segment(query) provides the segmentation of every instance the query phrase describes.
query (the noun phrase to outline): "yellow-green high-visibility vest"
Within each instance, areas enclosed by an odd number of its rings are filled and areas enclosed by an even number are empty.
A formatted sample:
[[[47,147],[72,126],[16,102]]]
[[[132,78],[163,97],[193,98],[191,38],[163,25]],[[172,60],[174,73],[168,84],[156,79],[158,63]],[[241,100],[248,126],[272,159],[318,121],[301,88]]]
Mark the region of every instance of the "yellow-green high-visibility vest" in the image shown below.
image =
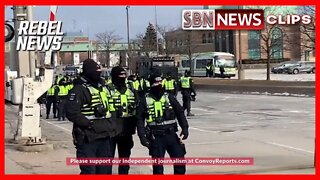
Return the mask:
[[[68,94],[68,88],[66,86],[62,85],[59,86],[59,91],[58,96],[67,96]]]
[[[127,88],[126,92],[123,94],[121,94],[118,90],[113,87],[110,90],[110,96],[111,96],[110,100],[112,100],[112,104],[110,101],[109,103],[115,111],[120,110],[122,110],[122,114],[121,117],[130,117],[135,115],[136,113],[136,106],[134,93],[129,89],[131,88]]]
[[[54,96],[55,94],[55,89],[57,86],[58,85],[54,85],[50,87],[47,92],[47,96]]]
[[[165,90],[174,90],[175,89],[174,86],[174,81],[175,83],[174,79],[170,79],[172,80],[166,80],[165,83]]]
[[[187,77],[183,76],[180,78],[181,83],[181,87],[184,88],[190,88],[190,81],[191,77]]]
[[[167,110],[173,111],[173,109],[171,105],[167,94],[165,93],[158,101],[156,100],[152,97],[147,94],[146,97],[147,108],[148,112],[146,118],[147,125],[151,126],[155,125],[164,125],[176,123],[176,121],[175,117],[173,117],[169,119],[165,119],[164,114],[166,109]],[[160,124],[157,123],[156,120],[158,118],[163,118],[163,122]]]
[[[110,95],[109,91],[104,86],[101,91],[100,91],[92,86],[85,84],[82,85],[87,88],[89,91],[91,95],[91,102],[87,104],[84,104],[81,108],[81,113],[89,119],[92,120],[96,119],[109,118],[111,117],[111,115],[110,111],[112,110],[109,105],[109,101],[108,98]],[[103,105],[104,108],[106,108],[106,112],[105,116],[100,117],[96,117],[95,114],[95,107],[99,105]]]

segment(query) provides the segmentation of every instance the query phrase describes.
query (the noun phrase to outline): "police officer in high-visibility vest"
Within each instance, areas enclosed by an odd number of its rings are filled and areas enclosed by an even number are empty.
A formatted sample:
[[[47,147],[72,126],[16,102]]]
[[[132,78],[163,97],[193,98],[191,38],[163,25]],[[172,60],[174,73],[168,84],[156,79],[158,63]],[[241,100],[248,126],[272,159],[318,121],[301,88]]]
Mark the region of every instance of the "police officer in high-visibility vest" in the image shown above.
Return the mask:
[[[53,106],[53,116],[54,114],[53,118],[57,118],[57,99],[55,95],[56,94],[58,94],[59,90],[59,86],[57,84],[53,84],[49,89],[47,92],[46,103],[46,119],[50,119],[49,118],[51,107],[52,104]]]
[[[131,150],[134,146],[133,139],[133,134],[135,134],[136,128],[136,110],[139,100],[138,95],[134,88],[126,83],[126,72],[121,66],[115,66],[111,71],[112,84],[108,87],[110,91],[112,100],[113,102],[109,104],[112,105],[115,110],[116,114],[116,121],[120,128],[122,132],[117,136],[112,138],[111,145],[112,149],[114,155],[117,148],[119,158],[129,158],[131,154]],[[119,165],[118,174],[128,174],[130,168],[128,164],[122,164],[124,165]]]
[[[138,135],[140,139],[141,144],[149,148],[149,154],[154,158],[164,158],[166,151],[171,158],[184,158],[186,151],[185,146],[182,140],[187,139],[189,134],[188,129],[189,127],[183,109],[175,97],[171,94],[166,94],[162,86],[160,74],[154,74],[150,76],[150,92],[143,98],[141,98],[141,102],[138,109],[137,114],[138,119],[137,124]],[[174,174],[185,174],[186,170],[186,165],[174,165]],[[153,165],[153,174],[163,174],[163,165]],[[178,123],[182,130],[179,138],[176,132],[178,131],[177,124]]]
[[[104,82],[106,86],[110,86],[108,85],[112,84],[112,81],[110,76],[106,76],[105,78],[105,82]]]
[[[66,114],[66,99],[68,94],[68,90],[65,78],[61,78],[59,82],[58,91],[56,91],[55,97],[57,98],[58,106],[58,121],[65,120]]]
[[[111,138],[119,133],[115,127],[114,120],[112,120],[113,113],[112,109],[109,105],[110,94],[107,88],[102,86],[100,82],[101,81],[100,76],[101,70],[99,65],[91,59],[88,59],[83,62],[83,72],[77,80],[73,89],[69,92],[67,102],[67,118],[73,122],[73,137],[76,150],[76,158],[112,158],[111,145],[110,146]],[[92,166],[80,165],[81,174],[112,174],[112,165],[100,165]]]
[[[56,76],[56,80],[55,78],[56,82],[54,83],[59,84],[62,79],[64,79],[64,76],[62,74],[58,74],[60,75]]]
[[[175,79],[169,74],[171,73],[168,73],[162,83],[164,84],[162,84],[166,92],[171,94],[175,96],[177,95],[177,88]]]
[[[135,91],[139,92],[141,91],[140,84],[139,80],[137,80],[137,76],[133,74],[129,76],[128,75],[127,81],[128,79],[128,84],[133,87]]]
[[[184,110],[187,110],[187,116],[193,116],[195,115],[191,113],[191,97],[192,93],[195,97],[196,95],[196,93],[194,87],[193,80],[191,77],[191,71],[186,70],[185,73],[185,75],[181,77],[179,83],[181,91],[183,103],[183,106]]]
[[[206,77],[212,77],[213,73],[213,66],[211,62],[208,62],[206,66]]]
[[[73,81],[71,77],[69,77],[71,76],[67,77],[66,87],[69,92],[73,87],[73,85],[72,81]]]

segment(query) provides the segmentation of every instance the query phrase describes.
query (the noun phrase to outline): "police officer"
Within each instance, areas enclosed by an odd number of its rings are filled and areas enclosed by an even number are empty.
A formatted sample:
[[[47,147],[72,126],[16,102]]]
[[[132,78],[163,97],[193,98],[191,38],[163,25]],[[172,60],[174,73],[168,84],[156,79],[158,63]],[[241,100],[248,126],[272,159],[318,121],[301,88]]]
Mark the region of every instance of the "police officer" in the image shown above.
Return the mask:
[[[160,74],[152,74],[149,79],[151,87],[150,88],[150,92],[146,94],[145,98],[141,99],[137,114],[138,119],[137,124],[138,135],[140,139],[141,144],[149,148],[149,154],[154,158],[164,158],[166,150],[171,158],[183,158],[186,153],[185,147],[180,138],[183,140],[187,139],[189,134],[188,130],[189,126],[183,111],[183,109],[179,103],[173,95],[165,93],[164,88],[162,87]],[[174,165],[174,174],[185,174],[186,169],[185,165]],[[153,165],[153,174],[163,174],[163,165]],[[176,132],[178,131],[177,124],[177,120],[182,130],[179,138]]]
[[[140,85],[140,86],[143,92],[142,94],[144,94],[148,92],[150,88],[150,84],[147,78],[147,76],[143,76],[142,78],[141,76]]]
[[[73,87],[73,85],[72,81],[73,81],[71,77],[72,76],[67,76],[66,79],[67,77],[66,87],[69,92]]]
[[[49,89],[47,92],[46,103],[46,119],[49,119],[50,109],[51,111],[51,105],[53,105],[53,110],[54,118],[57,118],[57,112],[56,114],[57,108],[57,99],[55,95],[56,94],[59,92],[59,86],[57,84],[53,84]]]
[[[58,89],[59,90],[55,91],[55,96],[57,100],[58,104],[58,121],[65,120],[66,114],[66,101],[68,93],[68,90],[65,78],[63,78],[59,80],[59,84]]]
[[[220,76],[221,78],[225,78],[224,71],[225,73],[224,65],[220,65],[219,68],[220,72]]]
[[[212,77],[213,71],[213,66],[211,62],[208,62],[206,68],[206,76],[208,77]]]
[[[128,79],[129,86],[133,87],[135,91],[140,92],[141,88],[140,90],[140,84],[139,80],[138,80],[136,75],[132,74],[133,75],[128,76],[127,81]]]
[[[110,102],[110,106],[111,104],[115,110],[116,114],[116,121],[119,126],[121,133],[117,136],[112,138],[111,145],[112,150],[114,155],[117,146],[118,154],[118,158],[129,158],[131,154],[131,150],[134,144],[132,135],[135,134],[136,126],[136,108],[139,101],[137,93],[131,86],[126,83],[126,72],[121,66],[115,66],[111,71],[112,84],[108,87],[110,91],[112,100],[114,102]],[[121,165],[118,169],[118,174],[129,174],[129,165]]]
[[[163,81],[163,85],[166,92],[174,95],[175,97],[177,94],[177,87],[175,79],[169,74],[171,73],[167,73],[166,77]]]
[[[112,158],[111,145],[110,147],[111,137],[115,136],[118,134],[112,119],[111,121],[112,115],[108,100],[109,94],[108,89],[100,85],[100,76],[101,70],[98,64],[91,59],[88,59],[83,62],[83,72],[76,82],[73,89],[69,92],[67,102],[67,118],[73,122],[73,137],[76,148],[76,154],[77,158]],[[112,166],[90,166],[80,165],[81,174],[112,174]]]
[[[187,116],[193,116],[195,115],[191,113],[191,97],[192,93],[195,97],[196,93],[194,87],[193,80],[191,77],[191,71],[186,70],[185,73],[185,75],[180,78],[180,83],[179,81],[182,96],[183,104],[184,111],[185,110],[187,110]]]

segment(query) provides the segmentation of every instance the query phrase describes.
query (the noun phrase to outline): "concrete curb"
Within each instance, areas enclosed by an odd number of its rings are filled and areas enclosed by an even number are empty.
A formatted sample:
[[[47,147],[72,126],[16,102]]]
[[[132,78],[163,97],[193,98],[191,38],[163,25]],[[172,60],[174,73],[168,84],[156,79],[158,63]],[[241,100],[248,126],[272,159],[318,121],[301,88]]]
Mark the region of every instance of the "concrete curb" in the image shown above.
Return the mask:
[[[263,93],[267,92],[273,94],[277,93],[278,94],[284,93],[289,94],[295,94],[311,96],[315,96],[315,82],[307,81],[302,82],[282,81],[275,81],[253,80],[229,80],[217,79],[199,78],[194,79],[195,84],[195,88],[201,91],[214,92],[222,92],[243,93],[254,92]]]
[[[53,149],[53,144],[45,144],[41,145],[34,145],[30,146],[24,145],[19,145],[15,148],[17,148],[17,150],[25,152],[41,152],[53,150],[54,148]]]

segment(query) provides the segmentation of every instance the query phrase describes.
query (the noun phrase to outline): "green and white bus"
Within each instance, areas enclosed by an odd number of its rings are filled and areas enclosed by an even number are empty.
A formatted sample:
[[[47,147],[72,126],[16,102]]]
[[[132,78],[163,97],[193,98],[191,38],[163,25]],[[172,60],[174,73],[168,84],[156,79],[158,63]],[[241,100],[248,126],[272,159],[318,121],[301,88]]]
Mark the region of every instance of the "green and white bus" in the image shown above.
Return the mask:
[[[220,66],[223,66],[225,71],[224,73],[224,77],[229,77],[227,78],[235,77],[235,76],[237,72],[237,62],[234,55],[230,53],[222,52],[207,52],[205,53],[196,53],[192,54],[192,61],[191,65],[193,66],[193,71],[191,72],[192,76],[201,77],[205,77],[206,75],[206,67],[208,62],[212,62],[213,66],[213,74],[216,78],[221,76],[220,70]],[[178,66],[178,71],[179,75],[183,75],[185,71],[186,70],[190,70],[190,63],[189,56],[187,55],[181,55],[181,61]]]

